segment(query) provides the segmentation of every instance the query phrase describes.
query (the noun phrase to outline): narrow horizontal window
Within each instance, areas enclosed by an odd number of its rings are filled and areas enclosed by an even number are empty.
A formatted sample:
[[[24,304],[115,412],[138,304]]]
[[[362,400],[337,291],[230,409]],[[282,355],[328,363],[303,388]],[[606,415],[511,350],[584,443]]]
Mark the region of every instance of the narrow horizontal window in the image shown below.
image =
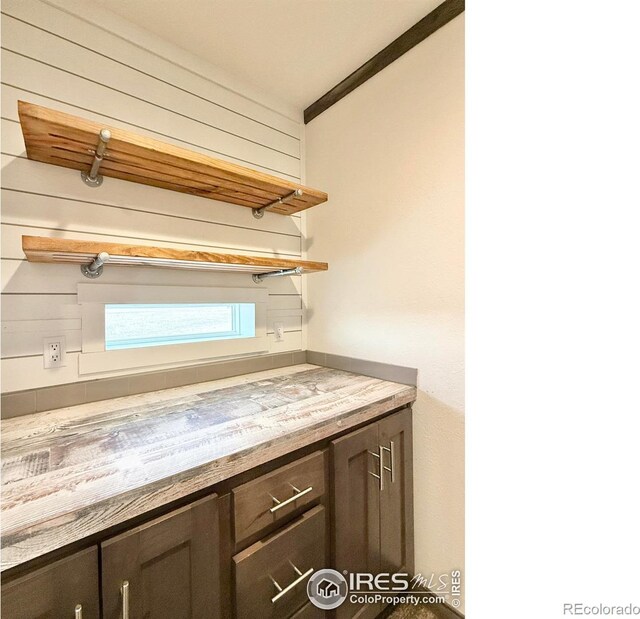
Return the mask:
[[[181,304],[105,304],[105,350],[114,350],[230,339],[255,338],[255,303],[183,303]]]

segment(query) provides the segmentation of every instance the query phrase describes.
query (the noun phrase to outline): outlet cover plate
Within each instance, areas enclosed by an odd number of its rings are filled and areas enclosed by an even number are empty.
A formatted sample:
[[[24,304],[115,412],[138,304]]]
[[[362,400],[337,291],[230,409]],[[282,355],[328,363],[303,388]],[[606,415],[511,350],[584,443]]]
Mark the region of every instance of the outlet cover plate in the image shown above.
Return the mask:
[[[43,347],[44,369],[51,369],[65,366],[66,356],[66,337],[61,335],[43,339]],[[52,351],[52,347],[58,344],[57,358],[55,351]]]
[[[275,341],[280,342],[284,340],[284,323],[282,322],[274,322],[274,329]]]

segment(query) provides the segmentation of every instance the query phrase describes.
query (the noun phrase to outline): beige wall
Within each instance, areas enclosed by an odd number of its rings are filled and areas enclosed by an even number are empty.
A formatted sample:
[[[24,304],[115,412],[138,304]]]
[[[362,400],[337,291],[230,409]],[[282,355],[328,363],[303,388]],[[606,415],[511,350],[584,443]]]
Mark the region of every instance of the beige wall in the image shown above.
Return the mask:
[[[464,211],[464,16],[458,17],[305,127],[307,183],[328,190],[331,202],[308,212],[308,258],[328,260],[330,272],[308,278],[309,320],[308,349],[419,368],[419,396],[414,416],[416,569],[423,573],[439,573],[464,568]]]

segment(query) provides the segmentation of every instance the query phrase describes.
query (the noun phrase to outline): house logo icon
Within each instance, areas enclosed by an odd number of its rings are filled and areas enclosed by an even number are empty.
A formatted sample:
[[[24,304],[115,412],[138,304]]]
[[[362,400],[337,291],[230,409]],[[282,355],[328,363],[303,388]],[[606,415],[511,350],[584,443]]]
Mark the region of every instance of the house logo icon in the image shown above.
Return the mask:
[[[323,580],[317,585],[318,595],[321,597],[327,599],[339,594],[339,585],[323,577]]]
[[[323,610],[330,610],[336,608],[342,604],[347,596],[348,590],[347,581],[341,573],[331,569],[323,569],[313,573],[307,584],[307,593],[310,600],[315,606]]]

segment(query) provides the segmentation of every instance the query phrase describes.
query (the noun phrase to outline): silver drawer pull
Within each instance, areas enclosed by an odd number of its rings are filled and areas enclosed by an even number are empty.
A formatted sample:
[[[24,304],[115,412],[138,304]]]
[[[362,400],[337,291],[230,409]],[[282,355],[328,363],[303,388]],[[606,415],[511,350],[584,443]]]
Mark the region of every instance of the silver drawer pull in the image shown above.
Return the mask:
[[[394,483],[395,481],[395,460],[394,441],[389,441],[390,447],[382,447],[381,449],[388,452],[390,455],[390,467],[384,466],[384,470],[389,471],[391,478],[391,482]]]
[[[294,489],[295,495],[286,500],[280,501],[272,496],[273,501],[277,504],[269,509],[270,513],[274,513],[280,509],[294,502],[301,497],[307,494],[313,490],[312,486],[307,487],[303,490],[300,490],[294,486],[291,487]]]
[[[129,582],[125,580],[121,585],[122,603],[122,619],[129,619]]]
[[[75,608],[75,619],[82,619],[82,605],[78,604]]]
[[[282,588],[273,577],[269,576],[278,592],[271,600],[272,603],[275,603],[283,596],[294,588],[308,577],[314,572],[314,568],[310,568],[303,574],[295,565],[291,564],[295,572],[295,573],[299,575],[297,579],[296,579],[286,587]]]

